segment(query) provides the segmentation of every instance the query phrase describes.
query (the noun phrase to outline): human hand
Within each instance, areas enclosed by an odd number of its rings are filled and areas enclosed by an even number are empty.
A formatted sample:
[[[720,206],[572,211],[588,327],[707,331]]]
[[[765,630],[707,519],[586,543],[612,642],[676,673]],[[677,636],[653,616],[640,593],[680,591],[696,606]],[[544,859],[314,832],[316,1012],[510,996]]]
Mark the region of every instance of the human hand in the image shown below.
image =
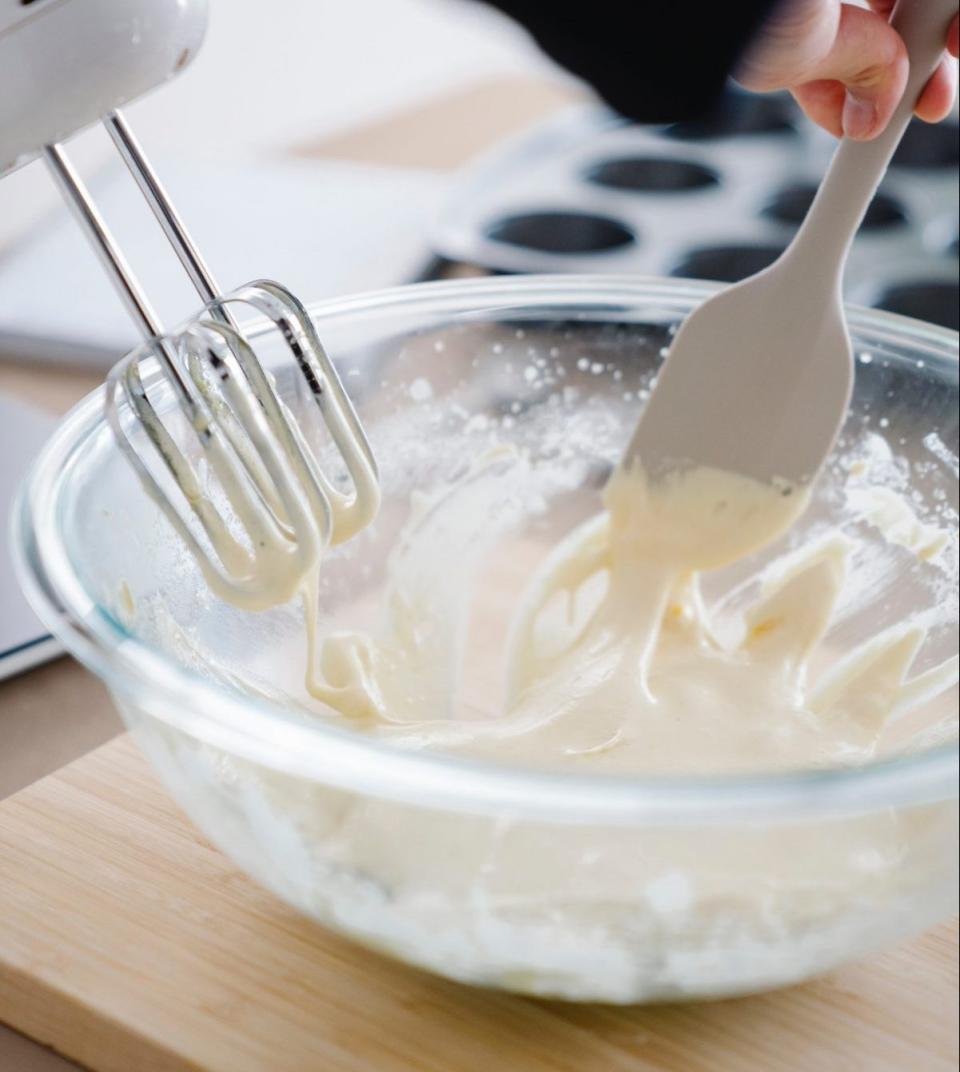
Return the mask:
[[[868,140],[884,130],[903,93],[908,75],[908,59],[904,42],[888,22],[895,0],[869,0],[870,10],[835,0],[782,0],[741,61],[735,78],[747,89],[761,93],[788,88],[808,117],[837,137],[846,136],[855,140]],[[958,17],[951,23],[945,45],[949,53],[929,80],[916,105],[915,113],[926,122],[938,122],[950,112],[956,90],[957,68],[954,58],[958,56]]]

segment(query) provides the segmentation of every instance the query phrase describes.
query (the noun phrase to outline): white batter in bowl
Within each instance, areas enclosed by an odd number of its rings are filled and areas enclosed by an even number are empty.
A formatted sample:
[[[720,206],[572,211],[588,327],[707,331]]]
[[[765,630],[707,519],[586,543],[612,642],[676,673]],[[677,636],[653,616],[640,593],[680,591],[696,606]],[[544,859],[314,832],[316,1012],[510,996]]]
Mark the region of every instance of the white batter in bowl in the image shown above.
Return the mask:
[[[304,684],[304,622],[300,604],[253,616],[219,604],[124,468],[92,401],[75,412],[39,463],[24,506],[24,560],[40,610],[77,654],[103,675],[148,755],[200,827],[255,877],[328,926],[450,977],[539,994],[623,1002],[734,993],[793,982],[924,927],[949,911],[956,894],[956,705],[948,661],[956,652],[956,334],[873,313],[850,313],[860,361],[853,408],[837,452],[800,521],[770,547],[715,556],[716,538],[673,555],[690,524],[667,534],[658,581],[634,568],[651,556],[616,550],[622,520],[644,497],[632,486],[606,517],[600,492],[629,435],[674,323],[708,291],[690,284],[532,279],[420,287],[316,308],[317,325],[368,430],[381,467],[385,506],[373,529],[330,553],[320,568],[316,659]],[[716,501],[750,504],[743,489],[727,489]]]

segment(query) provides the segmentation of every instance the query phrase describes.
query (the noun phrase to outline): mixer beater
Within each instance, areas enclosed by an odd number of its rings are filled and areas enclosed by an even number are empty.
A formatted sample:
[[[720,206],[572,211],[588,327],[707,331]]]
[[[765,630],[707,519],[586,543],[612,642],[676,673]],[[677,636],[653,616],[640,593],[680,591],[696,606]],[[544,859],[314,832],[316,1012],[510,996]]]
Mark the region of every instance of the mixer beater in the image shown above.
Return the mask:
[[[202,37],[207,5],[199,0],[137,0],[119,14],[111,0],[33,0],[16,18],[0,7],[0,61],[10,57],[15,98],[36,102],[26,122],[21,111],[10,123],[0,102],[0,175],[41,156],[110,277],[145,343],[112,369],[106,387],[106,412],[116,438],[145,488],[196,559],[210,588],[220,597],[246,609],[263,609],[288,601],[315,570],[325,547],[348,539],[372,520],[380,504],[377,466],[362,426],[305,308],[291,292],[276,282],[259,280],[225,294],[219,288],[117,106],[101,111],[105,101],[118,105],[183,67]],[[203,312],[176,332],[167,333],[59,142],[101,115],[104,126],[202,300]],[[232,314],[235,305],[247,305],[271,322],[293,358],[307,392],[341,459],[352,487],[344,492],[323,471],[317,454]],[[53,90],[42,75],[59,57],[71,35],[83,54],[78,62],[70,42],[68,74]],[[154,398],[172,397],[175,419],[161,418]],[[129,57],[143,42],[143,24],[152,28],[146,57]],[[154,455],[148,459],[137,444],[146,438]]]

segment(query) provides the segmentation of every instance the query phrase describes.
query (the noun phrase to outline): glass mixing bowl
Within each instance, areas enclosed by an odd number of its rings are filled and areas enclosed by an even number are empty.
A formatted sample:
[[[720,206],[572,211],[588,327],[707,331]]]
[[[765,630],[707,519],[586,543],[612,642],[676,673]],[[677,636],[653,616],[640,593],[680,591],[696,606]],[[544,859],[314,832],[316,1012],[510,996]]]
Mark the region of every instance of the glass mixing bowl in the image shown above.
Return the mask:
[[[127,724],[173,795],[208,837],[260,883],[329,928],[423,968],[467,982],[568,999],[631,1002],[737,994],[792,983],[919,931],[950,912],[956,897],[957,747],[941,730],[957,695],[928,704],[909,749],[892,742],[875,760],[857,767],[684,777],[569,774],[488,764],[374,741],[311,705],[303,687],[303,624],[299,604],[251,615],[217,602],[122,458],[102,417],[103,392],[96,392],[68,415],[33,469],[14,518],[20,575],[37,611],[66,647],[106,682]],[[598,508],[600,488],[628,437],[676,324],[714,288],[682,281],[549,277],[423,285],[315,305],[311,313],[369,432],[382,469],[384,506],[373,528],[330,552],[321,570],[321,628],[365,628],[378,616],[395,537],[434,492],[462,479],[478,456],[507,444],[525,465],[523,483],[508,471],[489,496],[481,524],[431,568],[448,572],[451,591],[469,582],[485,597],[486,639],[469,646],[463,685],[480,707],[495,708],[496,650],[523,580],[557,539]],[[850,510],[845,490],[852,479],[903,489],[920,518],[957,531],[957,334],[876,311],[849,310],[858,361],[855,394],[840,444],[792,541],[833,524],[855,534],[864,547],[852,571],[865,582],[840,606],[826,641],[839,651],[909,617],[929,628],[917,669],[942,661],[957,648],[956,569],[948,550],[932,565],[883,540]],[[741,566],[709,578],[706,595],[714,604],[744,581]],[[294,375],[277,367],[278,386],[295,412],[304,410]],[[445,717],[443,702],[423,696],[423,718]],[[267,328],[253,330],[271,360]]]

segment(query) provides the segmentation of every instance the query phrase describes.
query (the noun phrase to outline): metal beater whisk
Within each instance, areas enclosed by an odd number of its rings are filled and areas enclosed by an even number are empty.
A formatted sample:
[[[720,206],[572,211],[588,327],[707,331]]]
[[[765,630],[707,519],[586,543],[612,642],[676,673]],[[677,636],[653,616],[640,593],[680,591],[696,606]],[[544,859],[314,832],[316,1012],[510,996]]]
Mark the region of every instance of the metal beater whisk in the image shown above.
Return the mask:
[[[41,155],[109,274],[145,342],[111,372],[106,389],[107,414],[118,441],[142,483],[197,560],[210,587],[223,598],[248,609],[261,609],[288,601],[316,567],[324,547],[347,539],[373,519],[379,505],[378,473],[372,451],[352,405],[303,305],[287,290],[275,282],[256,281],[228,294],[222,294],[123,118],[115,108],[99,111],[104,100],[123,101],[182,68],[202,37],[207,12],[204,0],[132,0],[119,11],[113,0],[67,0],[56,5],[34,4],[9,26],[0,25],[0,61],[9,52],[17,96],[34,102],[35,115],[6,114],[0,101],[0,174]],[[57,139],[99,115],[205,306],[202,315],[174,334],[167,334]],[[247,304],[271,321],[290,352],[344,465],[353,488],[345,493],[323,474],[317,456],[228,308],[237,302]],[[130,48],[140,45],[144,23],[155,31],[138,65],[117,51],[117,39]],[[178,443],[185,433],[195,438],[207,472],[194,464]],[[172,391],[174,420],[162,417],[152,399]],[[154,449],[159,468],[141,452],[142,432]]]
[[[290,292],[275,282],[259,281],[223,296],[120,113],[112,112],[103,123],[206,306],[207,314],[172,336],[165,333],[83,185],[58,144],[45,146],[42,153],[57,183],[96,249],[147,344],[111,371],[107,386],[107,413],[118,440],[146,488],[197,559],[212,590],[235,604],[256,609],[287,601],[315,565],[323,548],[349,538],[373,518],[379,503],[377,468],[370,446],[332,362],[328,358],[305,309]],[[247,303],[272,321],[289,349],[350,476],[353,493],[343,494],[324,476],[299,427],[228,311],[229,303]],[[141,366],[153,356],[198,444],[246,539],[239,539],[205,492],[199,476],[148,397]],[[206,546],[135,447],[119,407],[122,399],[135,414],[208,541]]]

